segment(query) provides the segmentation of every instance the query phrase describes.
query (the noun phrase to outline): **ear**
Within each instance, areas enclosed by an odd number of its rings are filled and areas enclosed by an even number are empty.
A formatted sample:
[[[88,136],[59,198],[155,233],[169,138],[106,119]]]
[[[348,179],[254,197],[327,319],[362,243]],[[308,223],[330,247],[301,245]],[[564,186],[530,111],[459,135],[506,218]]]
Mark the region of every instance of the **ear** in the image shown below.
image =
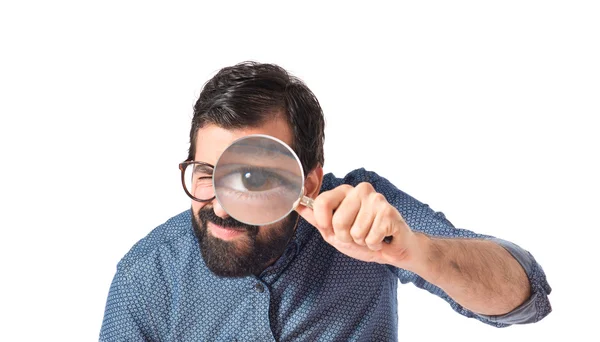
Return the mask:
[[[323,178],[323,170],[321,165],[317,165],[308,175],[305,182],[305,195],[313,199],[317,197],[320,192],[321,187]]]

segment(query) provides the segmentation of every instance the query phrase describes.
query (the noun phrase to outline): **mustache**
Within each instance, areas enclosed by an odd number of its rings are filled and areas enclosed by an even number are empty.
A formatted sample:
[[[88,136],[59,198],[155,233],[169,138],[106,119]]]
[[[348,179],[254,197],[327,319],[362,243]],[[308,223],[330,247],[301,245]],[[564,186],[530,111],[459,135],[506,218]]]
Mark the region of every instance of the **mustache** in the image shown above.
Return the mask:
[[[199,210],[198,215],[199,219],[205,224],[209,222],[222,227],[226,227],[238,229],[243,229],[252,232],[256,232],[260,226],[250,225],[246,224],[236,220],[231,217],[222,218],[215,214],[213,207],[209,205],[203,207]]]

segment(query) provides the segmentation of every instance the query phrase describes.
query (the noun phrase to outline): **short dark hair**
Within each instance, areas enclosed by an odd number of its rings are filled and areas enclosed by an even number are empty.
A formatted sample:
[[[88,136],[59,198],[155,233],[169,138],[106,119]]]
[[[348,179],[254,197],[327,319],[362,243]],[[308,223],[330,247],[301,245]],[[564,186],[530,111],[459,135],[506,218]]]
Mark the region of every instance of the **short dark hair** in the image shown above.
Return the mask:
[[[249,61],[223,68],[205,84],[194,107],[194,114],[190,134],[190,144],[188,160],[194,160],[198,130],[209,123],[225,129],[238,129],[248,127],[256,127],[281,114],[290,126],[293,136],[292,149],[297,153],[306,175],[319,164],[324,166],[324,128],[325,122],[322,109],[316,97],[303,81],[292,75],[280,66],[273,64],[266,64]]]

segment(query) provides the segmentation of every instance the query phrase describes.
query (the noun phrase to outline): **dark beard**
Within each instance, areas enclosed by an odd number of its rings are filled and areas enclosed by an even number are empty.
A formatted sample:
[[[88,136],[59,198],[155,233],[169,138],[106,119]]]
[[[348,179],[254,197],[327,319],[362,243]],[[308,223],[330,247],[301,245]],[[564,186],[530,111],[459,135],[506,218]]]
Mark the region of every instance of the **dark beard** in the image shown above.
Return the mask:
[[[274,260],[280,257],[284,251],[294,232],[298,217],[298,213],[294,211],[283,220],[269,227],[268,235],[258,236],[260,227],[244,224],[230,217],[222,218],[216,215],[211,205],[207,205],[198,210],[198,216],[192,214],[192,226],[195,234],[198,239],[202,256],[206,265],[215,275],[225,277],[244,277],[250,275],[258,275]],[[247,230],[247,236],[238,239],[242,241],[225,241],[209,234],[207,228],[207,222],[223,227],[243,229]]]

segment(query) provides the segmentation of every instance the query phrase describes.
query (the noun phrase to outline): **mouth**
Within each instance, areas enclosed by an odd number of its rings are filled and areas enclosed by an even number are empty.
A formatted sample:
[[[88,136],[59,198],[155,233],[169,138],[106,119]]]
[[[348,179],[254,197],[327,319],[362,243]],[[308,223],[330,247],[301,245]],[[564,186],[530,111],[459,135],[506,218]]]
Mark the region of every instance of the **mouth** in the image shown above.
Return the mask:
[[[223,227],[212,223],[213,222],[207,222],[208,231],[209,231],[211,235],[217,238],[224,240],[231,240],[243,235],[247,233],[246,229],[240,228]]]

